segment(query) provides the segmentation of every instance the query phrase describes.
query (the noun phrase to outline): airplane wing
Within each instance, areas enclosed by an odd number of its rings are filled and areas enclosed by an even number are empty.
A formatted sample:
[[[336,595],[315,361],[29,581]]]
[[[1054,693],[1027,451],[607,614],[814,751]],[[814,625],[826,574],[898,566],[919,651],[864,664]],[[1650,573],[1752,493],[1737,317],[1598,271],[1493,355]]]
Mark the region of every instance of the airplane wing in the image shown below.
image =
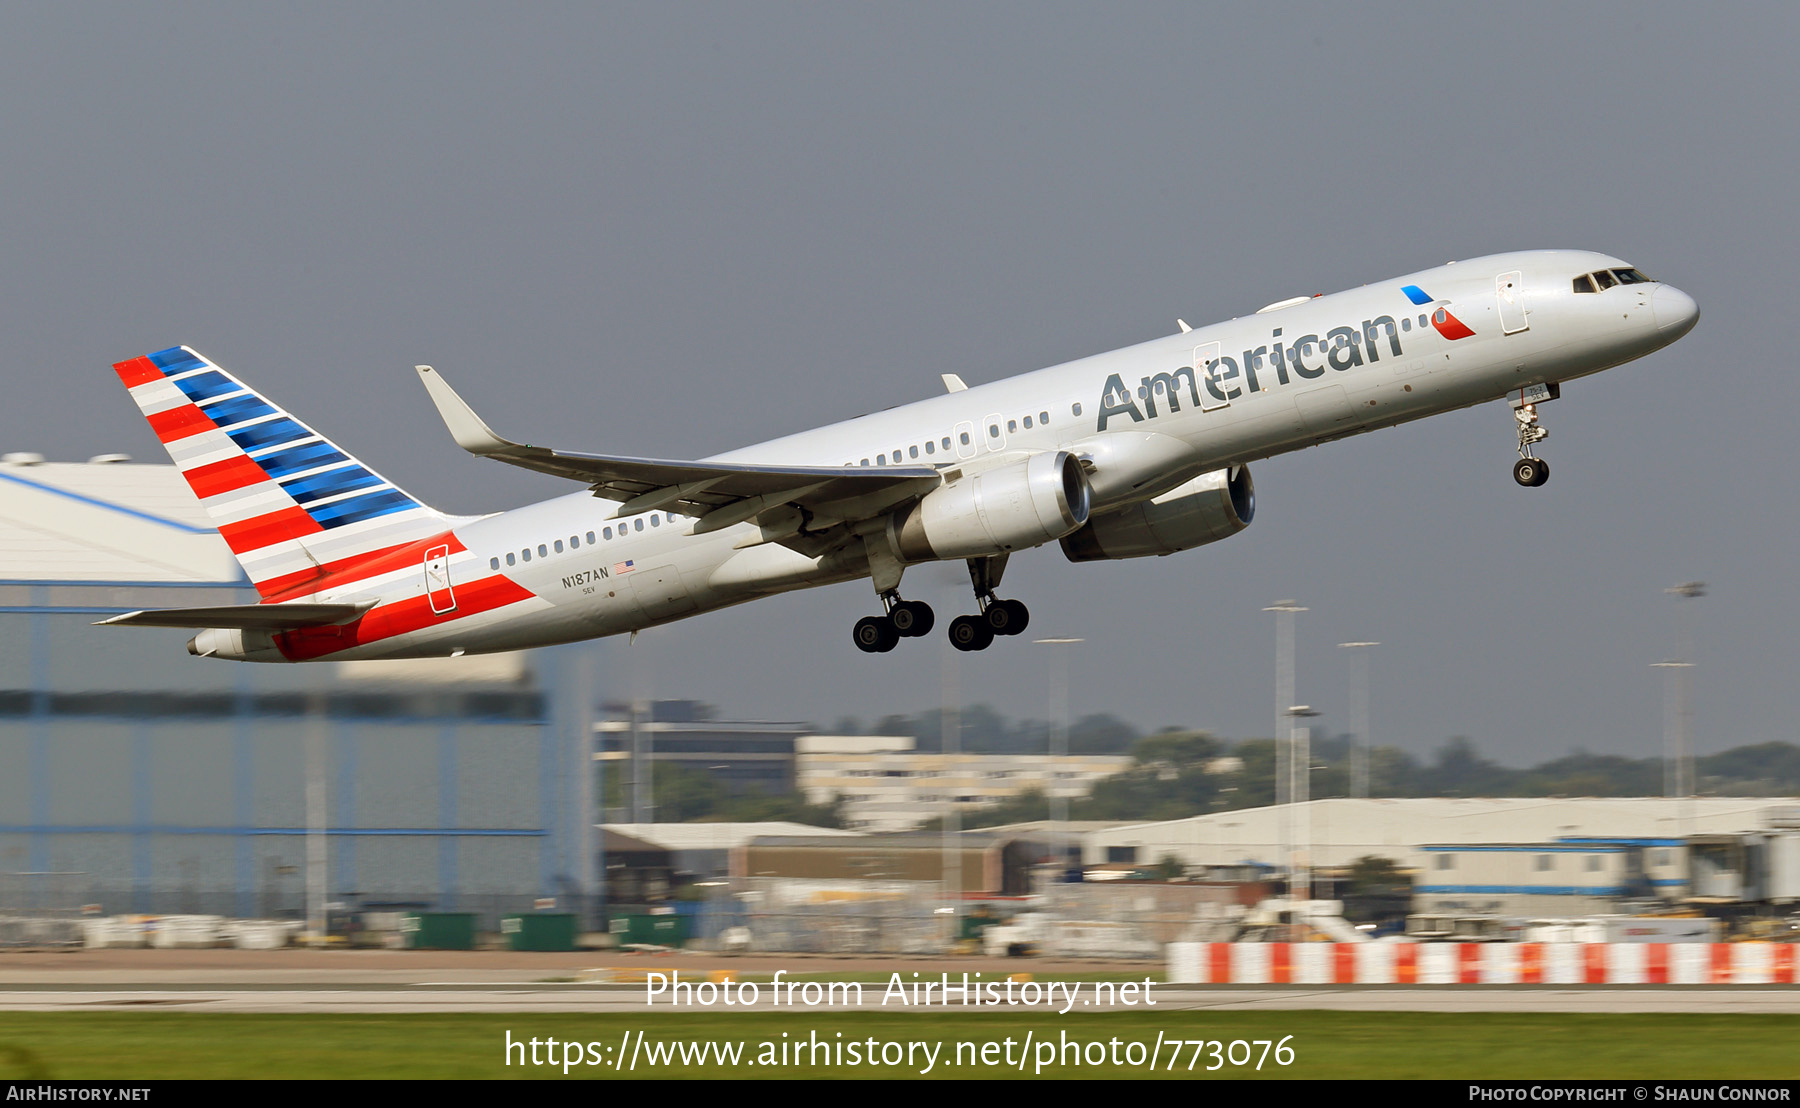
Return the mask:
[[[431,366],[416,366],[417,371],[456,442],[469,452],[532,470],[587,483],[596,495],[621,501],[618,518],[660,509],[698,517],[697,534],[739,523],[789,503],[814,511],[831,504],[848,509],[847,513],[827,513],[851,519],[859,514],[856,501],[888,506],[930,490],[942,482],[938,471],[931,466],[822,467],[671,461],[567,452],[515,442],[496,434]]]
[[[344,623],[369,610],[375,601],[359,603],[336,603],[262,604],[134,611],[99,621],[95,625],[167,627],[204,629],[213,628],[277,631]]]

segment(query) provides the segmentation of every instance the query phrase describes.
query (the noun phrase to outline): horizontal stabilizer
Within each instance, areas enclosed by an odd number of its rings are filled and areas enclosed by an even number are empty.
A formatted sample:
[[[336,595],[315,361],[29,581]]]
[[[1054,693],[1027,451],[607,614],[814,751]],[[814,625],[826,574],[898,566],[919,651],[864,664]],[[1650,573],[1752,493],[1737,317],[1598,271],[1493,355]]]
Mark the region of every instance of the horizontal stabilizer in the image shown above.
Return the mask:
[[[100,621],[94,626],[110,625],[187,628],[211,628],[257,630],[273,632],[343,623],[355,618],[375,606],[374,601],[359,603],[303,603],[201,607],[134,611]]]

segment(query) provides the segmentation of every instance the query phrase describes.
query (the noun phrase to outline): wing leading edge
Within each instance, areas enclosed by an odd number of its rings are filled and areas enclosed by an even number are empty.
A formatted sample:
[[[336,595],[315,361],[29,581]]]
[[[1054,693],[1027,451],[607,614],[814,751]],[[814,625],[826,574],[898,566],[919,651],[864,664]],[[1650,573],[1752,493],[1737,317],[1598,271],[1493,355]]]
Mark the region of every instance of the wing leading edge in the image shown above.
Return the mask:
[[[749,520],[768,510],[791,504],[815,512],[831,505],[839,510],[825,514],[848,519],[864,514],[853,505],[870,500],[885,506],[925,493],[943,480],[935,467],[894,465],[880,468],[797,466],[672,461],[568,452],[515,442],[496,434],[431,366],[416,366],[416,370],[456,442],[467,451],[524,468],[587,483],[595,495],[622,501],[615,515],[623,517],[661,509],[699,518],[695,530],[702,533]]]

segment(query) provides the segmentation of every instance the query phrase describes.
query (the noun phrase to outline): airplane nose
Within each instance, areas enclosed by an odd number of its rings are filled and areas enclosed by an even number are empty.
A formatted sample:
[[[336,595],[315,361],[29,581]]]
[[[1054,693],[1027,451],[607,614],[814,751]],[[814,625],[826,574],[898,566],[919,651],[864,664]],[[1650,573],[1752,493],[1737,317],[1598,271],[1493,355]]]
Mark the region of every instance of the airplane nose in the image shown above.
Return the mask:
[[[1672,286],[1664,284],[1657,287],[1652,295],[1651,306],[1659,332],[1663,333],[1670,341],[1684,334],[1694,326],[1699,316],[1699,311],[1696,301],[1686,293]]]

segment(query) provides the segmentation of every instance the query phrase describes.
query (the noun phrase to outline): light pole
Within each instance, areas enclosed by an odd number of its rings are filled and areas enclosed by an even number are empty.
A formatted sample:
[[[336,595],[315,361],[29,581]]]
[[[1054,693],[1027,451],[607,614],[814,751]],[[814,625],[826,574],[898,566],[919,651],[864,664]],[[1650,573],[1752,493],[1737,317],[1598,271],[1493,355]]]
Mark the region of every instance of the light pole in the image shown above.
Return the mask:
[[[1068,695],[1068,651],[1055,649],[1051,652],[1050,695],[1051,730],[1050,741],[1051,774],[1048,795],[1051,823],[1051,845],[1056,867],[1056,882],[1062,881],[1068,868],[1063,826],[1067,819],[1067,798],[1057,786],[1057,768],[1068,753],[1069,716]],[[1034,640],[1035,644],[1053,646],[1071,646],[1083,643],[1085,639],[1064,637]]]
[[[1665,795],[1679,799],[1682,836],[1691,833],[1689,798],[1694,794],[1694,784],[1691,739],[1692,722],[1690,696],[1692,662],[1692,607],[1678,602],[1702,597],[1707,593],[1704,583],[1695,581],[1666,588],[1664,592],[1677,600],[1676,617],[1676,658],[1653,665],[1668,671],[1665,683]]]
[[[1352,739],[1350,751],[1350,797],[1365,798],[1369,795],[1368,758],[1370,739],[1368,649],[1382,644],[1372,641],[1338,643],[1339,648],[1352,650],[1350,656]]]
[[[1276,798],[1283,847],[1292,842],[1291,825],[1291,748],[1284,738],[1291,723],[1286,714],[1294,702],[1295,667],[1294,656],[1294,615],[1309,610],[1290,599],[1278,601],[1262,610],[1275,612],[1277,617],[1277,655],[1275,716]]]
[[[1294,836],[1288,845],[1289,885],[1289,900],[1306,901],[1311,899],[1310,855],[1310,728],[1302,722],[1321,714],[1307,705],[1292,705],[1286,711],[1290,726],[1288,763],[1291,777],[1289,788]]]

